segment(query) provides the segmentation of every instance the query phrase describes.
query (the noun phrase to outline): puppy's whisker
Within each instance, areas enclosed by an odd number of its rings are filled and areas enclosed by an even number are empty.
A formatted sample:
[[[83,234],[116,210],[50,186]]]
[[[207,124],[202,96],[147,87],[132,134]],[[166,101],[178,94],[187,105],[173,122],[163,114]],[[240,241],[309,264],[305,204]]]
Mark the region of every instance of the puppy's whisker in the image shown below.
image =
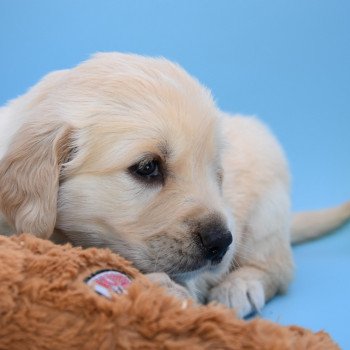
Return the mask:
[[[250,247],[248,243],[240,241],[241,242],[235,242],[236,248],[240,248],[242,250],[246,251],[250,253],[254,253],[254,250]]]
[[[159,259],[160,252],[158,251],[156,256],[154,268],[154,271],[157,272],[157,268]]]
[[[236,257],[240,256],[241,257],[245,257],[246,255],[250,255],[250,256],[255,254],[256,253],[252,250],[244,248],[237,250],[235,254]]]
[[[233,257],[232,259],[233,267],[236,269],[241,267],[239,263],[236,258],[237,257]]]

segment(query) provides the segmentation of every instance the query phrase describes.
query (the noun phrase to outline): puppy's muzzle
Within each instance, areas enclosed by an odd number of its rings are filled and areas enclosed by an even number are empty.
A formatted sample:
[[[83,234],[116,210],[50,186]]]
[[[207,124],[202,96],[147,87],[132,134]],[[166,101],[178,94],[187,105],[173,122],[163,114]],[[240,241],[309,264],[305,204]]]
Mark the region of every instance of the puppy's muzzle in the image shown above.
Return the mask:
[[[209,260],[214,264],[219,264],[226,253],[233,240],[232,235],[230,231],[228,231],[226,227],[216,227],[211,226],[202,229],[199,233],[200,240],[204,248],[205,254],[205,258]]]

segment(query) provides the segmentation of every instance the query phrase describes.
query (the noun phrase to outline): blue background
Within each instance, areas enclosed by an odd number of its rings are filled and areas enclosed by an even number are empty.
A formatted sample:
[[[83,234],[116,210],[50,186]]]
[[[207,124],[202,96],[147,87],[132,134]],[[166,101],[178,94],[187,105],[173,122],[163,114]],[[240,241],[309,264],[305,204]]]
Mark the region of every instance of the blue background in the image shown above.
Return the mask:
[[[350,101],[350,2],[346,0],[307,0],[271,1],[229,0],[225,1],[187,0],[168,1],[64,0],[55,1],[39,0],[0,0],[0,104],[22,93],[49,71],[73,66],[98,51],[120,51],[151,55],[161,55],[178,62],[211,89],[220,107],[224,110],[257,115],[269,125],[281,141],[289,158],[293,177],[293,195],[294,209],[299,210],[335,205],[350,198]],[[326,329],[344,349],[350,349],[350,339],[348,321],[350,310],[350,224],[331,236],[295,248],[297,268],[295,280],[287,296],[275,298],[263,311],[262,316],[284,324],[298,324],[315,330]]]

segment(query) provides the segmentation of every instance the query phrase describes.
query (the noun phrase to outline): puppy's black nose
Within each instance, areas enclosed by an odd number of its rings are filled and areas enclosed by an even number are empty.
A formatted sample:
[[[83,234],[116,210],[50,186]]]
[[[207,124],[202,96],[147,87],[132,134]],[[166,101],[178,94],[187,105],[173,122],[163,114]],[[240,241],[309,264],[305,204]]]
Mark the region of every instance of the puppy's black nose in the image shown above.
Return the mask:
[[[199,233],[200,239],[202,244],[205,249],[205,254],[207,259],[212,260],[210,261],[219,263],[224,256],[233,240],[231,232],[225,229],[218,227],[208,227],[207,229],[202,230]]]

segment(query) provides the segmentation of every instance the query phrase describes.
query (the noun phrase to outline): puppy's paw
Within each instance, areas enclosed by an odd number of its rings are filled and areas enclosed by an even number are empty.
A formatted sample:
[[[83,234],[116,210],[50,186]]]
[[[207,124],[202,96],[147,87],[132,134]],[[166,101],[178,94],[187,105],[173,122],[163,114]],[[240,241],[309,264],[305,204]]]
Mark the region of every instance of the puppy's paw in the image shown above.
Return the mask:
[[[165,273],[160,272],[158,273],[151,273],[146,275],[151,281],[165,288],[169,294],[170,294],[180,299],[184,300],[188,299],[192,299],[192,297],[188,290],[184,287],[180,285],[175,282]]]
[[[209,293],[208,301],[215,301],[234,309],[239,317],[244,317],[254,312],[258,312],[265,305],[265,295],[262,283],[257,280],[231,275],[220,284],[212,289]]]

